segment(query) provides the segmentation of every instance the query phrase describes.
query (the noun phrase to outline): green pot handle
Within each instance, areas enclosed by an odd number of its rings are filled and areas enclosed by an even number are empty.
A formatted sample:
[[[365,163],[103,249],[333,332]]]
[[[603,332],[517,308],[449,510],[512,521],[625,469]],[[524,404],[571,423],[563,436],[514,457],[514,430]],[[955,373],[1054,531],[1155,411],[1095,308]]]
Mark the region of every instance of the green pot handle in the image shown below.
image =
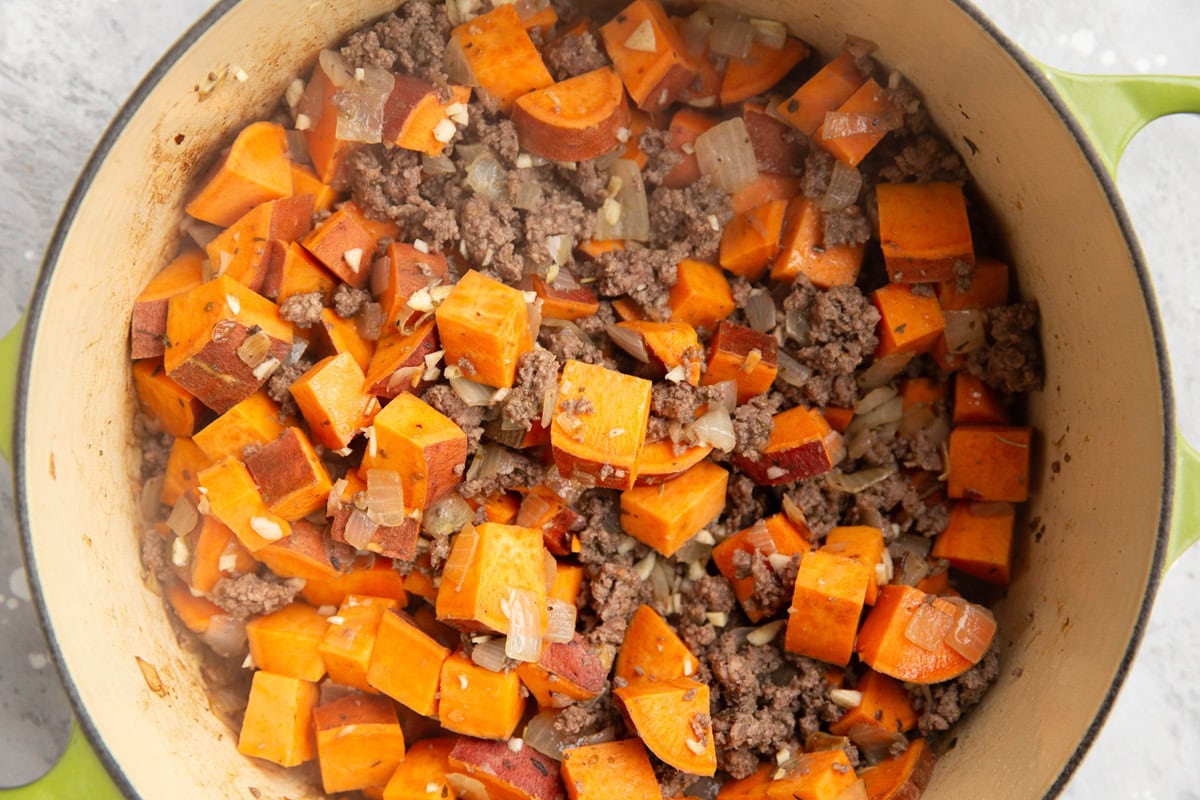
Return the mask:
[[[1127,145],[1138,132],[1153,120],[1175,113],[1200,113],[1200,76],[1123,76],[1089,75],[1066,72],[1041,65],[1043,71],[1085,130],[1108,171],[1115,179],[1118,164]],[[1176,486],[1167,560],[1169,566],[1190,546],[1200,540],[1200,454],[1177,433],[1176,438]]]
[[[118,800],[124,796],[113,783],[107,771],[93,751],[77,723],[73,722],[69,739],[65,750],[53,768],[38,780],[26,786],[0,790],[0,798],[8,800]],[[24,322],[23,318],[0,341],[0,455],[11,462],[13,439],[14,409],[19,360]]]

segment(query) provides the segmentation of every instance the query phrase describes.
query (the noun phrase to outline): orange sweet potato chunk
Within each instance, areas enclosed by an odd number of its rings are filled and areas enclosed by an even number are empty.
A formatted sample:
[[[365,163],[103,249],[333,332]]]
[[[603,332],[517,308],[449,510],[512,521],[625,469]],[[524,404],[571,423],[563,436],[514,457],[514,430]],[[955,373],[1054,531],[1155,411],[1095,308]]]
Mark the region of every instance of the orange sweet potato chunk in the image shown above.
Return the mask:
[[[1028,427],[1000,426],[975,426],[959,425],[952,430],[949,441],[949,464],[948,493],[951,498],[991,501],[1024,502],[1029,494],[1032,429]]]
[[[646,747],[662,761],[688,774],[713,776],[716,769],[715,744],[711,727],[709,685],[688,678],[660,681],[641,681],[613,690],[633,728]]]
[[[297,240],[311,229],[313,210],[313,196],[308,194],[269,201],[253,208],[207,244],[206,251],[213,270],[218,274],[227,275],[257,292],[262,292],[273,256],[272,242],[284,245]]]
[[[876,356],[886,356],[895,353],[919,354],[932,348],[945,329],[945,319],[936,296],[916,294],[908,285],[893,283],[880,288],[870,295],[880,314],[879,332],[880,342]]]
[[[868,800],[909,800],[919,797],[928,785],[932,776],[936,759],[925,739],[919,738],[911,741],[903,753],[861,770],[859,774],[865,783]]]
[[[575,320],[595,314],[599,307],[597,296],[591,288],[581,285],[573,273],[562,267],[554,280],[549,282],[536,275],[530,277],[530,287],[542,301],[542,318],[566,320]]]
[[[670,291],[669,302],[672,320],[687,323],[698,329],[714,330],[718,324],[733,312],[735,305],[728,282],[721,270],[714,265],[692,259],[684,259],[677,265],[677,281]]]
[[[378,469],[393,471],[399,474],[406,508],[424,510],[454,489],[460,481],[461,466],[465,463],[467,446],[466,435],[455,423],[428,404],[411,394],[405,393],[394,398],[373,420],[374,447],[369,447],[362,461],[363,475],[367,470]]]
[[[330,679],[335,682],[371,693],[376,691],[368,682],[367,677],[378,630],[385,612],[399,607],[395,599],[350,594],[340,605],[336,614],[328,618],[329,627],[317,650],[323,660]]]
[[[131,358],[136,359],[151,358],[163,355],[169,298],[200,285],[203,281],[202,273],[203,251],[192,249],[180,254],[150,280],[135,300],[131,318]]]
[[[387,611],[381,618],[367,674],[368,683],[384,694],[416,712],[426,716],[435,716],[437,712],[437,696],[442,665],[451,652],[416,626],[407,616],[395,611]]]
[[[713,562],[733,587],[735,596],[752,622],[758,622],[768,615],[770,609],[761,609],[754,598],[756,580],[751,576],[737,578],[738,571],[734,563],[734,556],[739,551],[748,553],[753,557],[756,552],[761,552],[764,558],[776,553],[789,557],[807,552],[813,547],[806,535],[808,531],[801,531],[783,513],[771,516],[727,538],[715,547],[712,554]],[[760,550],[760,545],[766,545],[763,534],[770,540],[771,546]]]
[[[344,792],[385,785],[405,756],[405,740],[395,709],[387,698],[352,694],[316,707],[312,715],[316,738],[316,745],[323,786],[326,793]]]
[[[630,535],[668,557],[674,554],[681,546],[718,517],[725,506],[725,497],[729,474],[726,470],[710,461],[702,461],[681,475],[658,485],[632,488],[623,492],[620,500],[622,529]]]
[[[410,745],[403,761],[399,764],[383,791],[382,800],[422,800],[427,797],[442,800],[457,800],[458,795],[445,779],[449,770],[449,755],[459,740],[458,736],[444,736],[438,738],[421,740]]]
[[[773,773],[772,780],[765,785],[765,800],[838,800],[859,780],[843,749],[810,752],[800,756],[784,765],[784,774],[777,779]]]
[[[200,220],[223,227],[231,225],[254,207],[264,202],[289,196],[292,192],[292,182],[285,131],[281,125],[268,122],[256,122],[245,127],[235,139],[229,150],[210,172],[201,188],[186,206],[187,213]]]
[[[321,294],[323,303],[330,303],[339,282],[310,254],[297,242],[277,242],[272,242],[261,290],[263,295],[281,304],[290,297],[317,292]]]
[[[648,605],[641,605],[631,618],[616,658],[615,675],[629,683],[641,680],[671,680],[677,678],[689,678],[696,674],[699,662],[663,617]]]
[[[573,748],[564,752],[561,767],[563,781],[570,800],[606,800],[617,797],[627,800],[661,800],[662,793],[646,750],[639,739],[629,739]]]
[[[332,450],[346,448],[362,427],[369,397],[363,390],[365,376],[352,356],[343,353],[321,360],[290,385],[289,390],[301,411],[316,442]]]
[[[936,540],[931,552],[933,558],[947,560],[952,567],[991,583],[1006,587],[1010,580],[1015,509],[1011,503],[982,503],[960,502],[954,505],[947,528]]]
[[[395,74],[393,90],[387,99],[384,111],[383,140],[398,147],[432,156],[439,156],[445,148],[445,124],[455,124],[449,117],[451,112],[464,114],[471,95],[470,87],[451,85],[445,88],[450,97],[443,100],[437,87],[422,78],[406,74]]]
[[[522,148],[532,153],[554,161],[581,161],[593,159],[616,148],[621,143],[619,131],[629,132],[631,115],[620,77],[610,66],[601,68],[557,82],[545,88],[530,92],[516,99],[512,117]]]
[[[511,387],[515,381],[518,359],[532,348],[527,307],[523,293],[470,269],[456,284],[436,312],[438,331],[445,354],[445,364],[462,367],[464,376],[483,384],[496,387]]]
[[[443,663],[440,682],[439,718],[443,727],[454,732],[483,739],[506,739],[512,736],[524,712],[525,704],[521,689],[521,684],[516,672],[495,672],[476,665],[462,651],[452,655]]]
[[[317,648],[327,632],[329,625],[328,619],[311,606],[301,602],[295,602],[273,613],[257,617],[247,622],[246,630],[251,656],[256,667],[271,673],[316,683],[324,677],[326,670]]]
[[[217,413],[224,413],[262,387],[275,367],[287,357],[292,343],[292,327],[280,318],[277,306],[229,277],[221,276],[169,299],[164,365],[169,377]],[[263,358],[252,365],[239,355],[239,349],[257,327],[267,338],[267,350]]]
[[[852,96],[864,82],[866,78],[860,71],[853,56],[848,53],[842,53],[823,67],[788,98],[779,103],[778,113],[794,127],[806,135],[811,136],[821,127],[828,112],[836,110]]]
[[[211,462],[229,456],[241,459],[247,447],[260,447],[277,438],[287,428],[281,418],[280,407],[263,392],[257,392],[221,415],[195,434],[192,439]]]
[[[551,426],[551,441],[555,462],[561,474],[570,476],[578,472],[594,476],[598,486],[624,490],[633,487],[644,442],[650,407],[651,381],[575,360],[568,360],[563,368],[555,411]]]
[[[517,666],[516,671],[522,682],[542,708],[554,708],[556,694],[582,703],[594,699],[603,691],[608,670],[590,646],[585,643],[581,635],[577,633],[571,641],[550,643],[545,646],[538,662],[523,662]]]
[[[600,29],[606,50],[631,97],[639,108],[652,113],[668,108],[692,82],[696,75],[682,38],[658,0],[634,0]]]
[[[872,571],[855,560],[825,551],[812,551],[803,555],[797,576],[788,618],[785,647],[789,651],[840,666],[848,665],[853,651],[857,629]]]
[[[883,534],[880,529],[868,526],[839,526],[833,528],[826,537],[821,550],[849,558],[858,562],[869,570],[869,579],[866,598],[867,605],[874,605],[878,592],[875,567],[882,562],[883,552],[885,548]]]
[[[812,141],[840,160],[853,167],[858,165],[884,137],[888,130],[884,120],[899,117],[902,113],[890,100],[885,90],[872,79],[868,80],[837,109],[837,114],[850,114],[867,120],[868,131],[844,136],[832,137],[825,123],[812,135]]]
[[[553,79],[542,60],[541,56],[525,28],[515,8],[502,5],[454,28],[451,33],[451,47],[466,62],[478,83],[480,99],[487,105],[507,114],[511,111],[518,97],[553,84]]]
[[[793,280],[802,273],[815,286],[822,289],[856,284],[864,256],[866,246],[846,244],[825,245],[823,230],[823,214],[813,201],[802,195],[790,200],[786,213],[787,222],[782,235],[779,253],[772,266],[770,276],[774,280]]]
[[[833,431],[823,415],[816,411],[798,406],[774,416],[774,426],[767,445],[762,449],[756,461],[742,455],[734,455],[734,463],[760,485],[780,485],[827,472],[839,461],[844,448],[840,435]]]
[[[160,502],[173,507],[180,497],[187,495],[194,500],[198,499],[198,475],[200,471],[211,465],[211,460],[188,438],[177,438],[173,441],[167,464]]]
[[[298,427],[288,427],[281,435],[244,459],[246,465],[272,512],[290,521],[298,519],[325,507],[332,484],[328,471],[305,434]]]
[[[955,264],[961,262],[972,267],[975,262],[973,241],[962,186],[953,183],[892,184],[882,183],[876,187],[881,243],[889,276],[893,282],[914,283],[946,281],[955,278]]]
[[[868,725],[893,733],[904,733],[916,727],[919,716],[913,707],[907,691],[899,681],[868,668],[855,683],[855,690],[862,694],[862,700],[859,706],[848,710],[837,720],[830,724],[830,732],[838,736],[845,736],[855,725]]]
[[[363,288],[368,284],[377,247],[382,238],[397,238],[398,230],[394,224],[375,221],[367,218],[362,210],[352,202],[346,202],[303,238],[300,243],[322,264],[342,281],[356,288]]]
[[[355,318],[342,318],[333,309],[325,308],[321,313],[319,323],[313,327],[314,334],[313,343],[313,352],[322,355],[336,355],[344,353],[351,355],[362,371],[366,371],[376,349],[376,342],[365,338],[360,332]]]
[[[320,691],[315,683],[260,670],[255,672],[237,747],[241,754],[260,758],[287,767],[296,766],[316,757],[315,737],[312,724],[312,713],[319,699]]]
[[[193,590],[206,593],[211,591],[219,580],[241,574],[257,572],[258,564],[229,528],[211,516],[202,516],[198,525],[186,538],[190,556],[188,564],[179,570],[181,576]]]
[[[147,417],[157,423],[161,431],[175,437],[187,437],[192,435],[198,420],[204,414],[204,406],[186,390],[168,377],[159,359],[143,359],[132,366],[135,389],[137,393],[140,407]]]
[[[765,393],[773,383],[777,373],[777,343],[773,336],[728,321],[721,321],[710,344],[708,360],[702,382],[705,386],[733,379],[737,385],[737,400],[739,404],[747,402],[753,397]]]
[[[637,486],[657,486],[680,476],[707,457],[712,451],[712,445],[693,445],[677,455],[674,444],[668,439],[646,443],[643,447],[636,482]]]
[[[438,253],[424,252],[411,243],[393,242],[387,248],[387,267],[372,275],[372,293],[382,306],[385,317],[384,329],[395,330],[404,326],[410,318],[418,313],[406,305],[409,299],[420,290],[436,284],[445,284],[449,282],[449,269],[445,257]]]
[[[783,199],[775,199],[755,208],[737,215],[725,226],[721,237],[719,258],[722,268],[755,282],[760,279],[780,251],[782,235],[788,201]]]
[[[379,341],[366,371],[365,383],[366,389],[371,395],[390,399],[403,392],[419,393],[427,384],[423,379],[426,369],[425,358],[440,348],[434,321],[430,319],[422,323],[408,334],[391,328]]]
[[[546,621],[546,588],[542,535],[537,529],[488,522],[475,526],[468,525],[454,539],[438,592],[436,606],[438,619],[461,629],[507,633],[509,629],[508,605],[510,593],[515,589],[533,593],[543,629]]]
[[[250,473],[242,462],[229,455],[198,474],[199,485],[210,506],[210,513],[231,529],[246,548],[253,553],[290,535],[291,529],[288,521],[272,513],[267,507]]]

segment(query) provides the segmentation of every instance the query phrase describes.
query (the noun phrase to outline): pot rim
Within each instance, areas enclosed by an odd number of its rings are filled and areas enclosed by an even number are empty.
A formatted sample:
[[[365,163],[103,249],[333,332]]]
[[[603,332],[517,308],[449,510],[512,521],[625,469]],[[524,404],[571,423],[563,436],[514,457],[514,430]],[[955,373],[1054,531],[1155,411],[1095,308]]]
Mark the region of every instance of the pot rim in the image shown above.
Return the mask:
[[[27,312],[16,386],[13,443],[13,481],[18,533],[40,626],[78,724],[107,772],[124,796],[141,799],[99,733],[63,660],[43,596],[39,574],[34,560],[25,482],[25,424],[32,356],[51,278],[67,233],[103,162],[129,122],[162,78],[202,35],[241,0],[219,0],[183,33],[146,74],[114,116],[87,161],[69,195],[47,245]],[[1113,178],[1084,129],[1037,63],[969,0],[948,0],[980,27],[1012,58],[1055,110],[1091,166],[1116,217],[1137,276],[1150,325],[1159,372],[1159,386],[1163,407],[1163,484],[1157,534],[1151,572],[1129,642],[1093,720],[1043,798],[1049,800],[1060,795],[1099,734],[1126,679],[1143,637],[1165,566],[1175,485],[1175,415],[1170,366],[1159,310],[1146,260]]]

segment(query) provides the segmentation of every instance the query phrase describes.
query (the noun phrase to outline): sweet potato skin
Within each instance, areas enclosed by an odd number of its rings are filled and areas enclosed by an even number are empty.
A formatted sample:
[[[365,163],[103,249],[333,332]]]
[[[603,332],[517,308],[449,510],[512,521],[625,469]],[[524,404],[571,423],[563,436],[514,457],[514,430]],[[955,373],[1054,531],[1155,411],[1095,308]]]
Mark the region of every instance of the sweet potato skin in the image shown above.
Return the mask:
[[[478,780],[488,789],[491,800],[565,800],[566,795],[556,762],[527,746],[521,746],[514,752],[505,741],[487,741],[462,735],[449,755],[449,764],[452,771],[468,775]]]

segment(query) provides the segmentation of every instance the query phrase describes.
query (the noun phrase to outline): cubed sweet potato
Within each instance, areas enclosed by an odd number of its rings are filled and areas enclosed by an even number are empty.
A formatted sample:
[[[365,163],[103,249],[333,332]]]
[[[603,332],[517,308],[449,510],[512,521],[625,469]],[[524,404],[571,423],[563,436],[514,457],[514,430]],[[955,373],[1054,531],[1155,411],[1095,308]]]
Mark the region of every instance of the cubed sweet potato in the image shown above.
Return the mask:
[[[559,642],[546,644],[538,662],[525,662],[518,665],[516,671],[522,682],[542,708],[554,708],[554,694],[582,702],[592,700],[603,691],[607,674],[606,668],[581,635],[577,633],[571,641],[563,643]]]
[[[452,655],[443,663],[440,681],[439,718],[443,727],[454,732],[483,739],[507,739],[512,736],[524,712],[525,706],[520,680],[515,672],[495,672],[476,665],[462,651]]]
[[[641,741],[637,738],[572,748],[564,752],[561,767],[563,779],[570,800],[606,800],[617,797],[627,800],[661,800],[662,794],[651,762]]]
[[[469,525],[456,535],[443,573],[436,604],[438,619],[461,629],[508,633],[510,620],[507,613],[510,591],[519,590],[531,592],[540,611],[540,630],[544,629],[546,620],[546,592],[542,535],[537,529],[494,523],[484,523],[476,526]]]
[[[658,485],[632,488],[623,492],[620,500],[622,529],[630,535],[668,557],[674,554],[683,544],[718,517],[725,506],[725,497],[729,474],[726,470],[710,461],[702,461],[681,475]]]
[[[479,782],[490,800],[564,800],[565,794],[557,762],[516,740],[516,750],[508,743],[462,736],[449,755],[450,770]]]
[[[255,672],[237,746],[240,753],[269,761],[287,767],[296,766],[316,757],[315,736],[312,725],[312,713],[319,699],[320,691],[315,683],[260,670]]]
[[[167,375],[160,359],[142,359],[133,364],[132,371],[140,408],[149,419],[156,423],[161,431],[175,437],[190,437],[204,413],[204,405]]]
[[[199,473],[198,481],[210,508],[210,513],[234,531],[245,547],[253,553],[290,535],[291,528],[288,522],[268,509],[253,479],[243,463],[233,457],[225,457]]]
[[[789,610],[785,646],[788,651],[844,667],[850,660],[872,570],[856,560],[825,551],[810,551],[802,557]]]
[[[732,379],[737,385],[737,402],[741,404],[758,395],[765,393],[773,383],[777,372],[777,343],[772,336],[729,321],[721,321],[710,345],[707,366],[702,381],[705,386]]]
[[[209,261],[216,274],[229,276],[256,292],[263,292],[263,286],[273,258],[269,249],[272,242],[284,244],[296,241],[311,229],[313,210],[313,196],[308,194],[268,201],[253,208],[205,245]]]
[[[760,485],[777,485],[791,482],[827,472],[839,461],[844,450],[840,435],[835,432],[819,412],[798,406],[774,416],[774,427],[767,444],[755,460],[740,454],[734,456],[734,463]]]
[[[385,612],[397,608],[399,603],[393,599],[350,594],[340,605],[336,614],[328,618],[329,627],[317,649],[324,663],[330,679],[338,683],[372,693],[377,692],[368,682],[367,677],[378,630]]]
[[[286,430],[286,420],[281,419],[281,408],[263,392],[256,392],[218,417],[193,436],[193,440],[211,462],[229,456],[241,459],[248,448],[252,450],[273,441]]]
[[[420,629],[404,613],[388,610],[381,618],[367,674],[368,683],[376,689],[419,714],[431,716],[437,715],[437,697],[442,665],[451,652]]]
[[[454,489],[461,479],[461,467],[465,462],[467,445],[465,433],[451,420],[412,394],[404,393],[394,398],[373,420],[374,447],[369,447],[363,459],[361,470],[381,469],[397,472],[400,476],[406,508],[424,510]]]
[[[332,484],[328,471],[301,428],[288,426],[277,438],[246,457],[245,462],[270,510],[289,521],[298,519],[325,507]]]
[[[151,279],[138,295],[134,303],[131,319],[131,358],[137,359],[163,356],[167,322],[168,304],[171,297],[199,286],[203,281],[202,273],[203,251],[191,249],[181,253]]]
[[[319,766],[324,790],[328,793],[344,792],[384,785],[404,758],[405,740],[395,709],[389,699],[359,694],[351,694],[323,704],[312,710]]]
[[[324,677],[326,670],[317,648],[329,628],[328,618],[311,606],[301,602],[295,602],[273,613],[257,617],[247,622],[246,629],[251,657],[256,667],[268,672],[316,683]]]
[[[532,349],[527,306],[522,292],[470,269],[456,284],[436,312],[437,327],[445,355],[445,364],[461,367],[465,377],[492,387],[512,387],[516,377],[517,363],[521,355]]]
[[[348,446],[363,424],[369,398],[363,390],[365,376],[352,356],[344,353],[321,360],[290,385],[289,390],[304,417],[315,440],[320,444],[332,450],[339,450]]]
[[[375,396],[390,399],[403,392],[418,392],[428,383],[422,380],[427,368],[424,359],[440,348],[434,320],[426,320],[408,334],[391,328],[379,341],[367,369],[365,380],[366,391]]]
[[[225,155],[216,163],[186,207],[187,213],[205,222],[224,227],[231,224],[260,203],[289,196],[292,192],[292,182],[285,131],[280,124],[268,122],[255,122],[242,129]]]

